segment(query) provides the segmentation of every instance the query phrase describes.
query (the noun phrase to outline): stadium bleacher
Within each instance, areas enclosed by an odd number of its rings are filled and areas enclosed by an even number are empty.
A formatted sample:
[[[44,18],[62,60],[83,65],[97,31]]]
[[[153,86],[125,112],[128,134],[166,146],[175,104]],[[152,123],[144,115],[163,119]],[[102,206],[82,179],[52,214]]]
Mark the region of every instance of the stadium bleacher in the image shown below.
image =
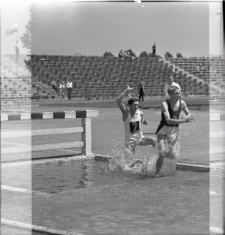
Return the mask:
[[[209,95],[209,91],[213,94],[221,94],[221,86],[225,86],[224,61],[220,58],[180,58],[165,60],[158,57],[147,57],[137,58],[130,60],[121,60],[121,58],[111,57],[73,56],[48,56],[32,55],[32,77],[40,77],[44,83],[50,84],[53,77],[57,78],[59,81],[71,78],[74,84],[73,97],[77,98],[86,97],[87,93],[88,93],[89,98],[101,98],[105,99],[114,97],[118,94],[125,88],[127,83],[136,87],[139,79],[142,79],[145,85],[145,91],[148,96],[161,96],[163,93],[163,88],[166,82],[166,78],[171,74],[171,67],[175,65],[177,72],[175,76],[175,81],[181,85],[184,95]],[[205,69],[202,75],[198,74],[193,74],[193,63],[200,65],[204,62]],[[209,69],[212,62],[215,70],[214,72]],[[209,85],[211,82],[214,86],[209,89]]]
[[[225,81],[225,61],[219,57],[207,58],[202,57],[198,58],[173,58],[163,59],[159,57],[141,57],[129,60],[123,60],[117,57],[83,56],[31,55],[31,73],[26,67],[24,61],[28,57],[19,57],[18,75],[22,79],[16,79],[15,62],[15,55],[9,55],[7,56],[2,56],[2,87],[5,95],[1,95],[2,100],[10,99],[11,96],[15,96],[15,92],[18,93],[16,97],[36,98],[38,94],[44,96],[49,94],[54,95],[53,91],[50,84],[54,77],[59,81],[66,80],[71,77],[74,87],[72,97],[75,98],[101,99],[110,99],[115,97],[125,89],[126,85],[131,85],[136,87],[141,78],[145,85],[145,92],[148,97],[158,97],[163,95],[163,89],[167,79],[170,75],[172,66],[175,66],[177,72],[174,75],[174,81],[180,84],[183,94],[187,96],[206,95],[224,95]],[[204,69],[201,74],[193,73],[193,63],[200,67],[204,64]],[[17,87],[17,91],[11,92]],[[39,78],[39,84],[36,83]]]

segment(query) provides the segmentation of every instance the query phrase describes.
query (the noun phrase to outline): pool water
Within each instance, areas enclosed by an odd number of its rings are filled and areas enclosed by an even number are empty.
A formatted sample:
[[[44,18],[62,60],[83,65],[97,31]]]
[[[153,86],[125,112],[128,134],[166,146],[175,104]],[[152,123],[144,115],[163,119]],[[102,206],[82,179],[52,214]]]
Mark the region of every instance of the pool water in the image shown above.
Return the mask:
[[[52,194],[76,189],[78,190],[83,188],[113,185],[128,182],[139,180],[147,177],[151,177],[154,175],[146,175],[141,172],[141,166],[125,169],[122,171],[118,170],[114,171],[110,171],[109,162],[98,161],[92,160],[80,160],[78,161],[68,161],[62,162],[62,161],[45,164],[38,164],[33,166],[32,171],[32,190],[42,191],[43,192]],[[161,172],[161,176],[171,175],[168,168],[172,162],[168,163],[169,160],[166,160],[164,167]]]
[[[142,176],[138,175],[130,174],[129,177],[123,172],[110,172],[107,170],[108,162],[104,162],[92,160],[83,160],[81,161],[70,161],[62,162],[62,161],[45,164],[38,164],[33,166],[32,171],[32,179],[33,177],[32,186],[33,191],[34,190],[40,191],[52,194],[64,191],[63,192],[75,189],[80,189],[84,188],[102,186],[110,184],[118,184],[121,180],[124,182],[131,182],[140,178]]]
[[[102,187],[112,185],[117,185],[122,183],[126,183],[144,179],[147,177],[150,178],[154,178],[155,166],[154,161],[151,170],[153,174],[146,174],[142,169],[142,165],[138,164],[131,168],[127,167],[121,170],[117,169],[112,169],[108,161],[85,160],[74,160],[65,160],[51,161],[44,163],[33,164],[27,167],[23,165],[10,166],[4,169],[2,176],[2,184],[13,187],[29,189],[33,190],[33,192],[52,194],[68,191],[76,189],[77,190],[93,187]],[[161,176],[172,175],[176,172],[171,173],[170,171],[171,165],[171,161],[165,160],[163,168],[161,170]],[[26,172],[28,167],[31,167],[31,173],[33,177],[29,178]],[[174,168],[175,162],[172,162],[172,168]],[[148,173],[150,169],[148,165]],[[31,187],[27,188],[28,184]]]

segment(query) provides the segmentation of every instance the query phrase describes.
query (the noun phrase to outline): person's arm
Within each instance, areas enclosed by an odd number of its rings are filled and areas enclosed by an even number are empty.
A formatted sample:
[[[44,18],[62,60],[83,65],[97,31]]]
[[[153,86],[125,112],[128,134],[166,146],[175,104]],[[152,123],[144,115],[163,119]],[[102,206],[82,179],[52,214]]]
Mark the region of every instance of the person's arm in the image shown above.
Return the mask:
[[[123,105],[122,100],[129,92],[129,91],[134,89],[135,88],[131,88],[128,86],[127,85],[127,89],[124,91],[116,98],[118,106],[123,113],[126,111],[126,108],[124,104]]]
[[[183,123],[195,121],[194,119],[190,119],[190,116],[182,118],[183,119],[171,119],[170,116],[168,109],[168,106],[166,102],[163,102],[161,108],[164,116],[166,120],[167,124],[181,124]]]
[[[142,87],[143,93],[145,93],[144,84],[142,82]]]
[[[191,116],[193,120],[194,119],[196,118],[194,116],[193,118],[192,115],[189,110],[185,102],[186,101],[181,100],[183,101],[181,101],[182,109],[186,115],[185,118],[189,118],[190,120]]]
[[[148,121],[143,118],[143,113],[144,112],[140,111],[141,121],[142,124],[147,125],[148,125]]]
[[[164,87],[164,96],[167,96],[168,94],[168,88],[167,83]]]

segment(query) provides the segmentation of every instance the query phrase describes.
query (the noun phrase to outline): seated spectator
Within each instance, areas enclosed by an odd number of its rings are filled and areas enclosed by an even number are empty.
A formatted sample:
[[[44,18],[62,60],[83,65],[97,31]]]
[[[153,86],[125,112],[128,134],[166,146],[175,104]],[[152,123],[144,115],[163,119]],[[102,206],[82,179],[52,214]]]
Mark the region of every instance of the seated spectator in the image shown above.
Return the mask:
[[[209,72],[216,73],[216,70],[214,66],[213,67],[213,62],[210,62],[208,69],[209,69]]]
[[[171,66],[172,73],[175,73],[175,66]]]
[[[213,62],[210,62],[209,68],[213,68],[211,69],[214,70]]]
[[[125,49],[124,54],[124,58],[126,59],[128,57],[127,52]]]
[[[128,60],[129,59],[132,59],[130,52],[128,50],[127,55]]]
[[[206,68],[204,63],[203,62],[200,69],[203,74],[204,72],[204,71]]]
[[[121,49],[118,55],[118,57],[122,58],[123,59],[124,58],[123,51]]]
[[[200,73],[201,76],[202,74],[201,70],[200,72],[200,67],[198,66],[194,63],[193,64],[193,68],[192,66],[193,72],[193,74],[196,75],[198,73]]]
[[[179,84],[174,82],[174,80],[173,76],[170,76],[167,81],[167,82],[164,87],[164,95],[166,99],[170,98],[169,94],[168,93],[168,89],[171,87],[176,87],[181,90],[180,85]]]

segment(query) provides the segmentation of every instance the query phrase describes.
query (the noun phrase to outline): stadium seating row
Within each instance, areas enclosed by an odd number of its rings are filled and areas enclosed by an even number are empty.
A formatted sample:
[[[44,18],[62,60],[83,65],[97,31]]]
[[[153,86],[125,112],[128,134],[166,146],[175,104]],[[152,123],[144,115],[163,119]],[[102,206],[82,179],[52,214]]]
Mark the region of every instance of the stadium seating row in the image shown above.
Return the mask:
[[[180,84],[182,89],[186,94],[190,93],[195,94],[208,95],[210,90],[211,94],[220,92],[215,88],[209,88],[209,83],[221,88],[225,85],[225,72],[224,61],[220,58],[171,58],[167,61],[161,58],[144,58],[146,57],[129,60],[121,60],[121,58],[110,57],[72,56],[59,56],[31,55],[31,79],[25,76],[20,76],[20,79],[15,79],[15,56],[8,56],[2,60],[3,70],[2,75],[5,79],[10,78],[3,85],[5,92],[11,91],[17,86],[19,90],[24,92],[30,89],[33,96],[37,95],[37,80],[46,85],[42,89],[42,94],[48,94],[51,89],[50,83],[54,77],[59,81],[66,80],[71,77],[74,85],[73,97],[90,97],[108,98],[115,95],[124,89],[127,84],[136,86],[141,78],[145,85],[145,91],[148,96],[161,96],[166,80],[171,74],[171,68],[174,64],[177,70],[174,81]],[[19,74],[27,75],[30,74],[23,61],[26,57],[21,57],[19,63]],[[200,66],[203,62],[205,68],[202,74],[193,73],[193,63]]]

